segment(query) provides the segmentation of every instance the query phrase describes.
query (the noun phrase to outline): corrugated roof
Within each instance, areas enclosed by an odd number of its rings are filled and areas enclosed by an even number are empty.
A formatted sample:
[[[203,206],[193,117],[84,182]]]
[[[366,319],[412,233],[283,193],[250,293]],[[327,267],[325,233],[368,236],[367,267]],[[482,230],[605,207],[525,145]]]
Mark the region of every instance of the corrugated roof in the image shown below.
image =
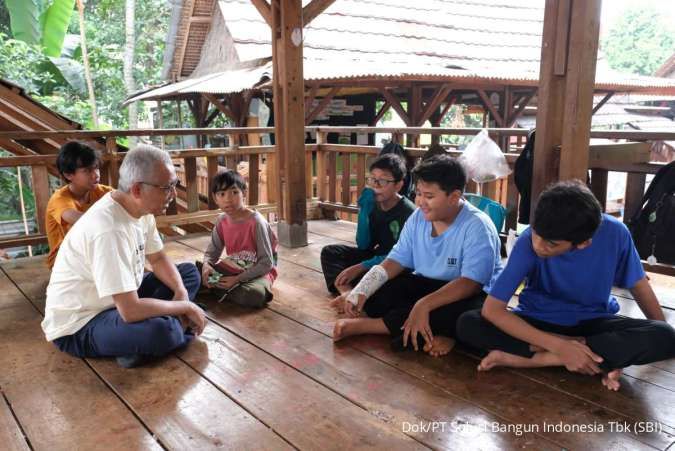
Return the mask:
[[[182,81],[148,90],[126,100],[125,104],[136,101],[143,100],[156,100],[164,98],[168,96],[195,93],[204,93],[225,94],[244,91],[250,89],[262,81],[267,80],[272,71],[271,61],[255,67],[244,68],[215,73],[195,78],[189,78]]]

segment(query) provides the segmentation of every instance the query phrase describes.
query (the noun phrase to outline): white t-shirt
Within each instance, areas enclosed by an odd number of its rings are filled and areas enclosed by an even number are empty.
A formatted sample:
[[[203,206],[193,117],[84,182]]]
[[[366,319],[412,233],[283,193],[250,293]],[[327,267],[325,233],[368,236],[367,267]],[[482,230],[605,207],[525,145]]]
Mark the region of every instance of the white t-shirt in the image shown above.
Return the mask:
[[[159,252],[163,247],[153,215],[146,215],[138,219],[133,217],[107,193],[80,218],[66,235],[57,255],[48,286],[45,313],[42,327],[48,341],[75,333],[99,313],[114,306],[112,295],[137,290],[140,286],[144,272],[145,255]]]

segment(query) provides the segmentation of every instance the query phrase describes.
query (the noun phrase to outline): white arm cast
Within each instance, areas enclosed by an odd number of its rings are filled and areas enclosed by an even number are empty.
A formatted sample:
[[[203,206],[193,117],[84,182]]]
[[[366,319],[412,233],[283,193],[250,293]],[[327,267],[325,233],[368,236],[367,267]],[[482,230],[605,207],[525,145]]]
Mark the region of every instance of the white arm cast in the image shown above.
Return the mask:
[[[358,305],[358,295],[364,295],[366,299],[367,299],[388,281],[388,274],[382,265],[375,265],[367,272],[356,286],[348,295],[345,299],[353,305]]]

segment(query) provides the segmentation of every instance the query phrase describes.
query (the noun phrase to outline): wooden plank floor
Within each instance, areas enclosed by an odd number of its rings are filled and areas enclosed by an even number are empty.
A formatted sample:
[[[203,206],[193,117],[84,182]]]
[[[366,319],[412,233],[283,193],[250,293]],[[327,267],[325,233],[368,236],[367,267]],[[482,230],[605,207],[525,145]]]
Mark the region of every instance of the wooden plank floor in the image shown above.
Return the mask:
[[[439,360],[415,352],[393,353],[385,337],[354,337],[334,345],[331,336],[336,315],[327,305],[328,297],[320,270],[319,253],[325,244],[353,242],[355,224],[342,221],[309,221],[310,245],[299,249],[280,248],[280,276],[275,285],[275,299],[266,310],[250,311],[228,304],[207,303],[209,323],[201,338],[180,352],[145,367],[125,371],[109,359],[76,359],[61,353],[45,341],[39,326],[44,308],[44,294],[49,275],[40,257],[0,264],[0,441],[3,450],[119,449],[441,449],[675,449],[675,360],[626,369],[619,393],[604,391],[598,379],[574,374],[558,369],[526,370],[497,369],[487,373],[476,373],[477,359],[460,348]],[[166,243],[166,250],[177,262],[200,259],[209,239],[207,235],[193,235]],[[671,279],[653,278],[670,323],[675,324],[675,289]],[[641,316],[636,304],[626,292],[618,291],[624,315]]]

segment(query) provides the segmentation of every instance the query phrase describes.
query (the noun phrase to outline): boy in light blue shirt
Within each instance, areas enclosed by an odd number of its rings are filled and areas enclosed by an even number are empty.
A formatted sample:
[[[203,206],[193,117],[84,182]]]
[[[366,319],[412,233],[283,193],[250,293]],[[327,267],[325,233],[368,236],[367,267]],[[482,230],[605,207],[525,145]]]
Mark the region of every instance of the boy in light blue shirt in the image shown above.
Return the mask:
[[[454,344],[456,319],[464,312],[481,306],[485,296],[484,287],[488,286],[501,269],[500,242],[497,231],[489,217],[465,201],[462,196],[466,181],[465,171],[455,159],[443,155],[433,157],[420,163],[413,171],[416,183],[416,203],[418,208],[405,224],[398,242],[382,263],[373,267],[350,293],[342,296],[345,300],[345,311],[354,318],[337,320],[334,330],[334,341],[356,334],[390,334],[394,345],[406,347],[409,340],[415,350],[421,347],[433,356],[446,355]],[[363,309],[369,318],[358,316]],[[418,333],[423,341],[418,343]]]

